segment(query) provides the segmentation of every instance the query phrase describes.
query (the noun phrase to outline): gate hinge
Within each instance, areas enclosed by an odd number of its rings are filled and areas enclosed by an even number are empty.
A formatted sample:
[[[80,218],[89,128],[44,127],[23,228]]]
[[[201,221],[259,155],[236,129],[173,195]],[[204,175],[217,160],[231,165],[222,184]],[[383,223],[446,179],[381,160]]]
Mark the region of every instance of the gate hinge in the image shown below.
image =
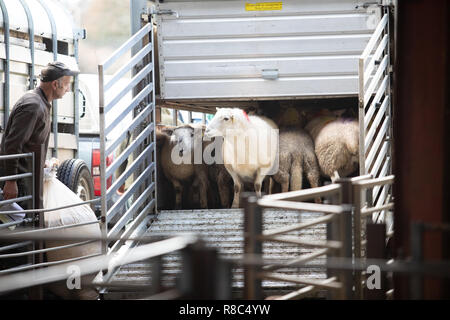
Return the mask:
[[[357,9],[362,8],[366,9],[370,7],[370,6],[389,7],[393,6],[393,1],[391,0],[382,0],[380,1],[376,1],[366,2],[361,5],[358,5],[354,8]]]
[[[173,15],[177,18],[179,18],[179,16],[178,12],[168,9],[156,9],[153,7],[148,9],[148,14],[151,15]]]
[[[146,23],[148,23],[150,21],[149,16],[150,18],[149,14],[145,13],[142,13],[141,16],[141,20]]]

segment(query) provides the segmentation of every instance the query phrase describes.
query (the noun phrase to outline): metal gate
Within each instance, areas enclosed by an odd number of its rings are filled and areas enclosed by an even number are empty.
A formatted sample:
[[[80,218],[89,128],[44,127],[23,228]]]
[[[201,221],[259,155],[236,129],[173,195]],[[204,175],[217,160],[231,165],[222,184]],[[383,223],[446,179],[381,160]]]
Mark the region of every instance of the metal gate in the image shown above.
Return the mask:
[[[360,175],[371,174],[373,178],[380,178],[392,174],[392,122],[390,74],[391,67],[390,54],[389,12],[389,8],[384,8],[384,14],[376,29],[359,59],[359,102],[360,136]],[[368,200],[378,207],[389,201],[391,185],[377,187],[367,194]],[[384,219],[384,212],[383,212],[373,219]]]
[[[100,170],[102,198],[101,202],[102,236],[106,238],[102,248],[104,254],[121,252],[125,253],[127,249],[135,245],[135,241],[127,241],[128,238],[138,237],[145,231],[156,207],[156,194],[155,185],[156,177],[155,154],[155,104],[153,52],[153,33],[151,22],[147,24],[117,50],[102,64],[98,66],[99,74],[99,87],[101,162]],[[105,81],[108,71],[118,64],[122,57],[126,62],[115,71],[109,81]],[[121,110],[117,110],[119,102],[128,94],[133,96],[130,103]],[[129,72],[133,74],[124,88],[114,85]],[[126,129],[112,137],[112,130],[120,125]],[[126,182],[131,181],[129,187],[119,196],[118,191]],[[115,179],[107,189],[108,179]],[[123,123],[131,116],[132,121]],[[131,50],[131,58],[126,57]],[[109,270],[110,275],[115,271]],[[111,160],[113,154],[115,159]]]

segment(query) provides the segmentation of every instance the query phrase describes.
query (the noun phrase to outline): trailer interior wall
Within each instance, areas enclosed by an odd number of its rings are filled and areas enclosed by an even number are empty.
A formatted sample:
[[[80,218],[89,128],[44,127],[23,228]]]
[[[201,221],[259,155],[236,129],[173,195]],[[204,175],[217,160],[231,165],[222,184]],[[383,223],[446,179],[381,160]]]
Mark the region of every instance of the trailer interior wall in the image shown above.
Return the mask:
[[[288,0],[277,2],[262,2],[257,6],[242,0],[236,1],[176,1],[155,2],[154,10],[158,34],[158,50],[161,99],[168,100],[199,99],[242,100],[309,97],[354,96],[358,95],[358,59],[380,18],[380,10],[362,7],[365,1],[345,0],[310,0],[302,1]]]

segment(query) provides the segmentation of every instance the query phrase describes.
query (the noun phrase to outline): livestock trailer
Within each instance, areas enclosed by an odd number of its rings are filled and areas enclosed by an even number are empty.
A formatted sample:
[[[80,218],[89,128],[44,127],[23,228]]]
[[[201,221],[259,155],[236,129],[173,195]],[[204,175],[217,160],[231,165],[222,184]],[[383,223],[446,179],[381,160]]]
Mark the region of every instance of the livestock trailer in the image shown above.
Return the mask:
[[[266,104],[285,102],[312,109],[342,107],[356,109],[360,125],[360,175],[370,174],[374,177],[384,177],[391,173],[391,54],[393,7],[391,1],[366,2],[354,0],[337,1],[333,0],[293,0],[262,2],[237,0],[222,1],[195,1],[167,0],[163,1],[131,1],[132,37],[107,60],[99,66],[100,86],[100,123],[102,155],[113,150],[105,146],[112,124],[121,120],[106,121],[108,113],[125,92],[133,90],[134,99],[124,113],[133,112],[136,117],[129,129],[133,137],[130,145],[118,161],[107,169],[104,157],[102,167],[102,189],[106,191],[106,180],[123,161],[132,154],[137,161],[117,181],[122,182],[133,174],[138,180],[111,209],[106,202],[108,192],[102,204],[102,217],[107,223],[130,198],[139,199],[142,210],[127,211],[126,217],[136,215],[135,228],[129,229],[125,234],[171,235],[183,231],[195,231],[220,248],[227,257],[242,257],[242,211],[224,210],[158,211],[156,202],[158,190],[157,186],[155,125],[158,120],[158,109],[164,107],[209,113],[214,113],[216,107],[257,107]],[[120,282],[149,280],[146,266],[138,264],[124,267],[117,273],[110,273],[107,278]],[[391,184],[370,189],[366,200],[378,205],[390,202]],[[131,69],[131,82],[112,100],[102,99],[117,79]],[[300,253],[287,247],[275,245],[266,249],[268,255],[282,259]],[[128,63],[114,73],[111,81],[104,80],[111,66],[131,48],[132,56]],[[269,219],[274,226],[295,223],[290,212],[272,213]],[[167,264],[169,278],[180,270],[176,258],[170,258]],[[104,234],[117,235],[128,219],[121,217],[119,225],[110,231],[105,227]],[[234,284],[237,289],[242,288],[241,273],[236,272]],[[276,282],[266,283],[268,289],[283,289],[283,284]],[[325,236],[325,229],[317,228],[309,237]],[[128,136],[126,131],[111,146],[117,146]],[[312,270],[310,277],[324,276]]]
[[[131,5],[132,37],[99,66],[99,109],[101,216],[99,223],[102,233],[102,253],[119,262],[138,244],[141,236],[168,236],[182,232],[195,232],[227,258],[238,260],[243,257],[244,215],[241,209],[159,211],[157,204],[158,183],[156,137],[157,109],[167,107],[214,114],[216,107],[259,107],[265,104],[275,108],[280,101],[314,109],[338,106],[357,110],[360,126],[360,175],[370,173],[373,177],[387,176],[391,171],[391,33],[392,4],[387,1],[366,2],[353,0],[291,0],[264,2],[236,0],[224,1],[194,1],[174,0],[156,1],[132,0]],[[180,271],[180,255],[166,256],[161,273],[145,262],[124,265],[114,264],[99,275],[105,297],[124,297],[123,292],[107,289],[148,285],[155,277],[162,278],[164,286],[171,287]],[[297,231],[295,236],[310,244],[327,239],[327,229],[313,221],[322,213],[264,209],[264,230],[295,225],[311,225],[313,229]],[[323,264],[325,249],[320,252],[298,247],[293,243],[271,243],[263,247],[265,257],[285,262],[305,256]],[[390,202],[391,184],[370,188],[364,200],[378,206]],[[287,271],[290,275],[303,277],[302,284],[327,277],[322,268],[298,269],[290,266]],[[294,287],[285,278],[262,282],[267,293],[279,294],[290,290]],[[234,267],[232,281],[236,297],[242,296],[243,283],[243,267]],[[129,72],[131,76],[125,84],[117,85]],[[118,156],[112,159],[107,156],[119,150]],[[132,181],[123,191],[119,190],[128,180]],[[122,104],[131,91],[132,99]],[[326,189],[336,191],[339,187],[334,185]],[[115,180],[109,185],[108,181],[113,175]]]
[[[363,1],[291,1],[269,2],[227,1],[170,1],[157,1],[148,9],[157,31],[155,43],[156,88],[160,105],[205,108],[212,110],[217,106],[244,106],[264,101],[288,101],[297,100],[297,105],[315,108],[326,107],[351,107],[358,108],[361,132],[360,174],[370,173],[375,177],[384,176],[390,172],[391,102],[390,96],[391,50],[390,1],[378,1],[367,3]]]

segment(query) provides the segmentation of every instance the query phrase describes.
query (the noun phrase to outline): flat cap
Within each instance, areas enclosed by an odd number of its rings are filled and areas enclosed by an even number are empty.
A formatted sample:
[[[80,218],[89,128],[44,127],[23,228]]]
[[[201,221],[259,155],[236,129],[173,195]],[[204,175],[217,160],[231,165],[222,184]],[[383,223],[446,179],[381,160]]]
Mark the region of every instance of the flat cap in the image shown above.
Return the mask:
[[[73,76],[78,74],[80,72],[76,71],[70,70],[64,63],[55,61],[50,63],[43,69],[42,70],[40,76],[40,80],[43,82],[50,82],[58,79],[64,76]]]

